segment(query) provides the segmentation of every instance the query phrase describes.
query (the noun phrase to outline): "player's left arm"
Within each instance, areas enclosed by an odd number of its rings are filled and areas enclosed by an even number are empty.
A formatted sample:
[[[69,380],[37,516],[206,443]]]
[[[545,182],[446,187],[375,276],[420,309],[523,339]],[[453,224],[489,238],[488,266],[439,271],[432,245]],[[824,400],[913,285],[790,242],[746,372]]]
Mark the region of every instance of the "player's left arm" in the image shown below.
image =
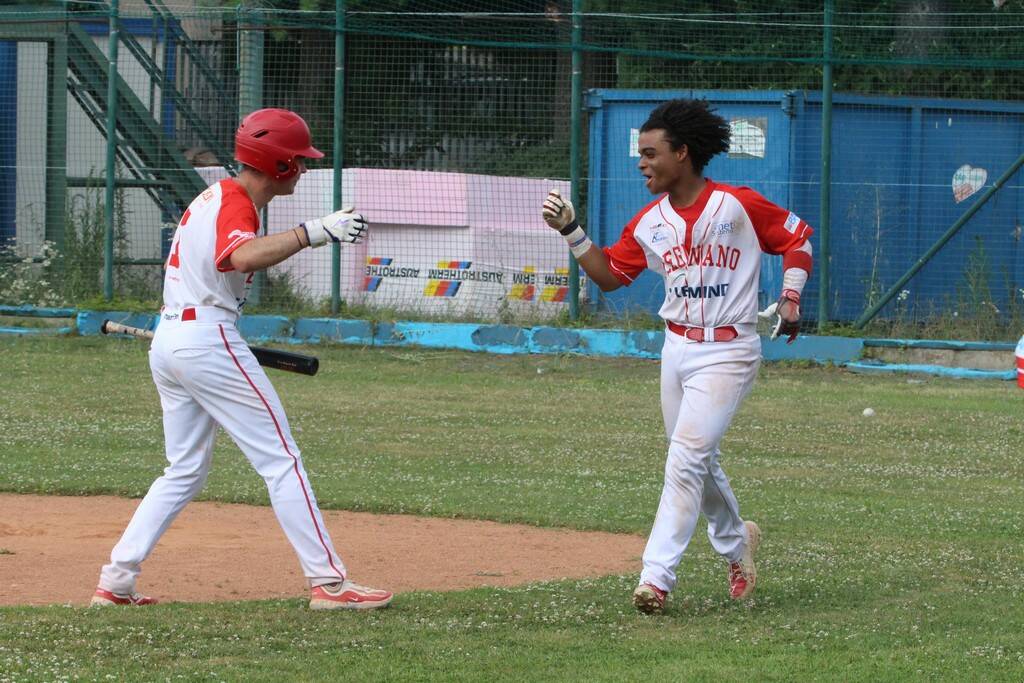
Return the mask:
[[[801,316],[800,299],[813,267],[813,252],[809,239],[814,230],[795,214],[772,203],[749,188],[740,188],[738,195],[751,220],[763,251],[770,254],[781,254],[783,259],[783,279],[782,290],[775,306],[775,312],[779,318],[779,324],[772,335],[786,335],[791,343],[799,333]]]
[[[776,307],[776,311],[782,323],[776,333],[789,336],[788,342],[792,342],[799,332],[801,316],[800,305],[800,299],[805,285],[810,276],[813,265],[813,253],[811,243],[805,239],[802,244],[785,252],[783,256],[783,278],[782,291]]]

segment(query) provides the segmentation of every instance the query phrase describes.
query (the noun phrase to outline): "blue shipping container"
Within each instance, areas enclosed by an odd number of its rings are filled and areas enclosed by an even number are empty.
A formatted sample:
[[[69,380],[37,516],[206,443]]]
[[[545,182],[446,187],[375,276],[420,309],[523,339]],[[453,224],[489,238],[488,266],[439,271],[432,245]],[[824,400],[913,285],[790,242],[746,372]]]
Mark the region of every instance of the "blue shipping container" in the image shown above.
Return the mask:
[[[833,96],[830,319],[852,322],[889,287],[935,242],[1024,151],[1024,103],[864,96],[838,94]],[[818,227],[820,217],[821,169],[821,93],[792,91],[647,91],[593,90],[585,101],[590,112],[588,229],[601,246],[616,242],[624,225],[651,199],[637,170],[636,132],[654,107],[666,100],[679,97],[705,99],[733,125],[733,149],[710,162],[705,174],[718,182],[749,186]],[[921,318],[946,311],[965,295],[989,298],[992,307],[1005,312],[1009,297],[1022,297],[1024,262],[1020,241],[1024,193],[1018,172],[907,285],[907,295],[882,310],[883,317],[896,306]],[[660,278],[646,272],[634,285],[610,293],[590,292],[601,308],[621,313],[638,309],[656,313],[664,295]],[[781,284],[781,258],[766,257],[761,269],[761,307],[776,298]],[[805,318],[817,315],[819,288],[816,274],[805,291]],[[978,271],[983,271],[987,292],[978,293]],[[822,256],[817,233],[812,239],[816,258]]]

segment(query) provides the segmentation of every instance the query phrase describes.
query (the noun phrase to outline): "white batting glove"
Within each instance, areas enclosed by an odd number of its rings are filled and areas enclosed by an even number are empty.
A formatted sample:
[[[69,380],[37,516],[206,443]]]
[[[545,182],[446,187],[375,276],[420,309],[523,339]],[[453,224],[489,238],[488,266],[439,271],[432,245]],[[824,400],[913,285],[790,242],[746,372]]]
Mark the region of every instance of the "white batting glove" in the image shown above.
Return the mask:
[[[312,220],[299,224],[306,232],[309,245],[314,249],[330,242],[357,244],[363,239],[368,228],[368,223],[362,215],[354,212],[354,207],[350,205],[325,217]]]
[[[546,223],[552,228],[559,231],[568,244],[570,250],[575,258],[580,259],[594,245],[576,219],[574,208],[570,200],[562,197],[557,189],[551,189],[543,205],[542,214]]]
[[[552,228],[566,234],[567,229],[571,231],[570,225],[574,228],[576,224],[574,207],[569,199],[561,197],[560,192],[556,189],[551,189],[544,202],[542,212],[545,222]]]

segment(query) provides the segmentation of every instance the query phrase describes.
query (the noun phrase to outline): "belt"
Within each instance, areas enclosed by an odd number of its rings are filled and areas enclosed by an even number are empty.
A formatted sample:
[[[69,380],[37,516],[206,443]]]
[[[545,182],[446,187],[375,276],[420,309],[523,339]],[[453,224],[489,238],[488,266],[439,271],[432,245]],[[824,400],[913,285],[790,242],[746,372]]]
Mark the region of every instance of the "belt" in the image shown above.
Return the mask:
[[[725,342],[734,340],[738,335],[737,329],[731,325],[712,328],[690,327],[684,326],[671,321],[666,321],[667,328],[677,334],[693,341],[700,342]]]
[[[168,321],[216,323],[223,322],[234,324],[238,318],[237,314],[215,306],[199,306],[180,309],[171,309],[164,306],[161,310],[161,319]]]

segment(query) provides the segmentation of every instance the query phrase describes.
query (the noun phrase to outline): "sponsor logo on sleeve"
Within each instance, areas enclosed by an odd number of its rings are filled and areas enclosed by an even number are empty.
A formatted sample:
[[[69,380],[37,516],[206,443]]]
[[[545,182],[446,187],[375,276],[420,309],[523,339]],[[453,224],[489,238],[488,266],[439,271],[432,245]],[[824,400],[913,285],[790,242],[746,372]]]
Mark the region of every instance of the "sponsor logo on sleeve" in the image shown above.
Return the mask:
[[[249,231],[239,230],[237,229],[230,232],[228,236],[228,241],[233,241],[237,239],[242,240],[247,240],[255,238],[255,233]]]
[[[799,224],[801,220],[794,212],[790,212],[784,224],[785,229],[790,233],[794,233]]]

